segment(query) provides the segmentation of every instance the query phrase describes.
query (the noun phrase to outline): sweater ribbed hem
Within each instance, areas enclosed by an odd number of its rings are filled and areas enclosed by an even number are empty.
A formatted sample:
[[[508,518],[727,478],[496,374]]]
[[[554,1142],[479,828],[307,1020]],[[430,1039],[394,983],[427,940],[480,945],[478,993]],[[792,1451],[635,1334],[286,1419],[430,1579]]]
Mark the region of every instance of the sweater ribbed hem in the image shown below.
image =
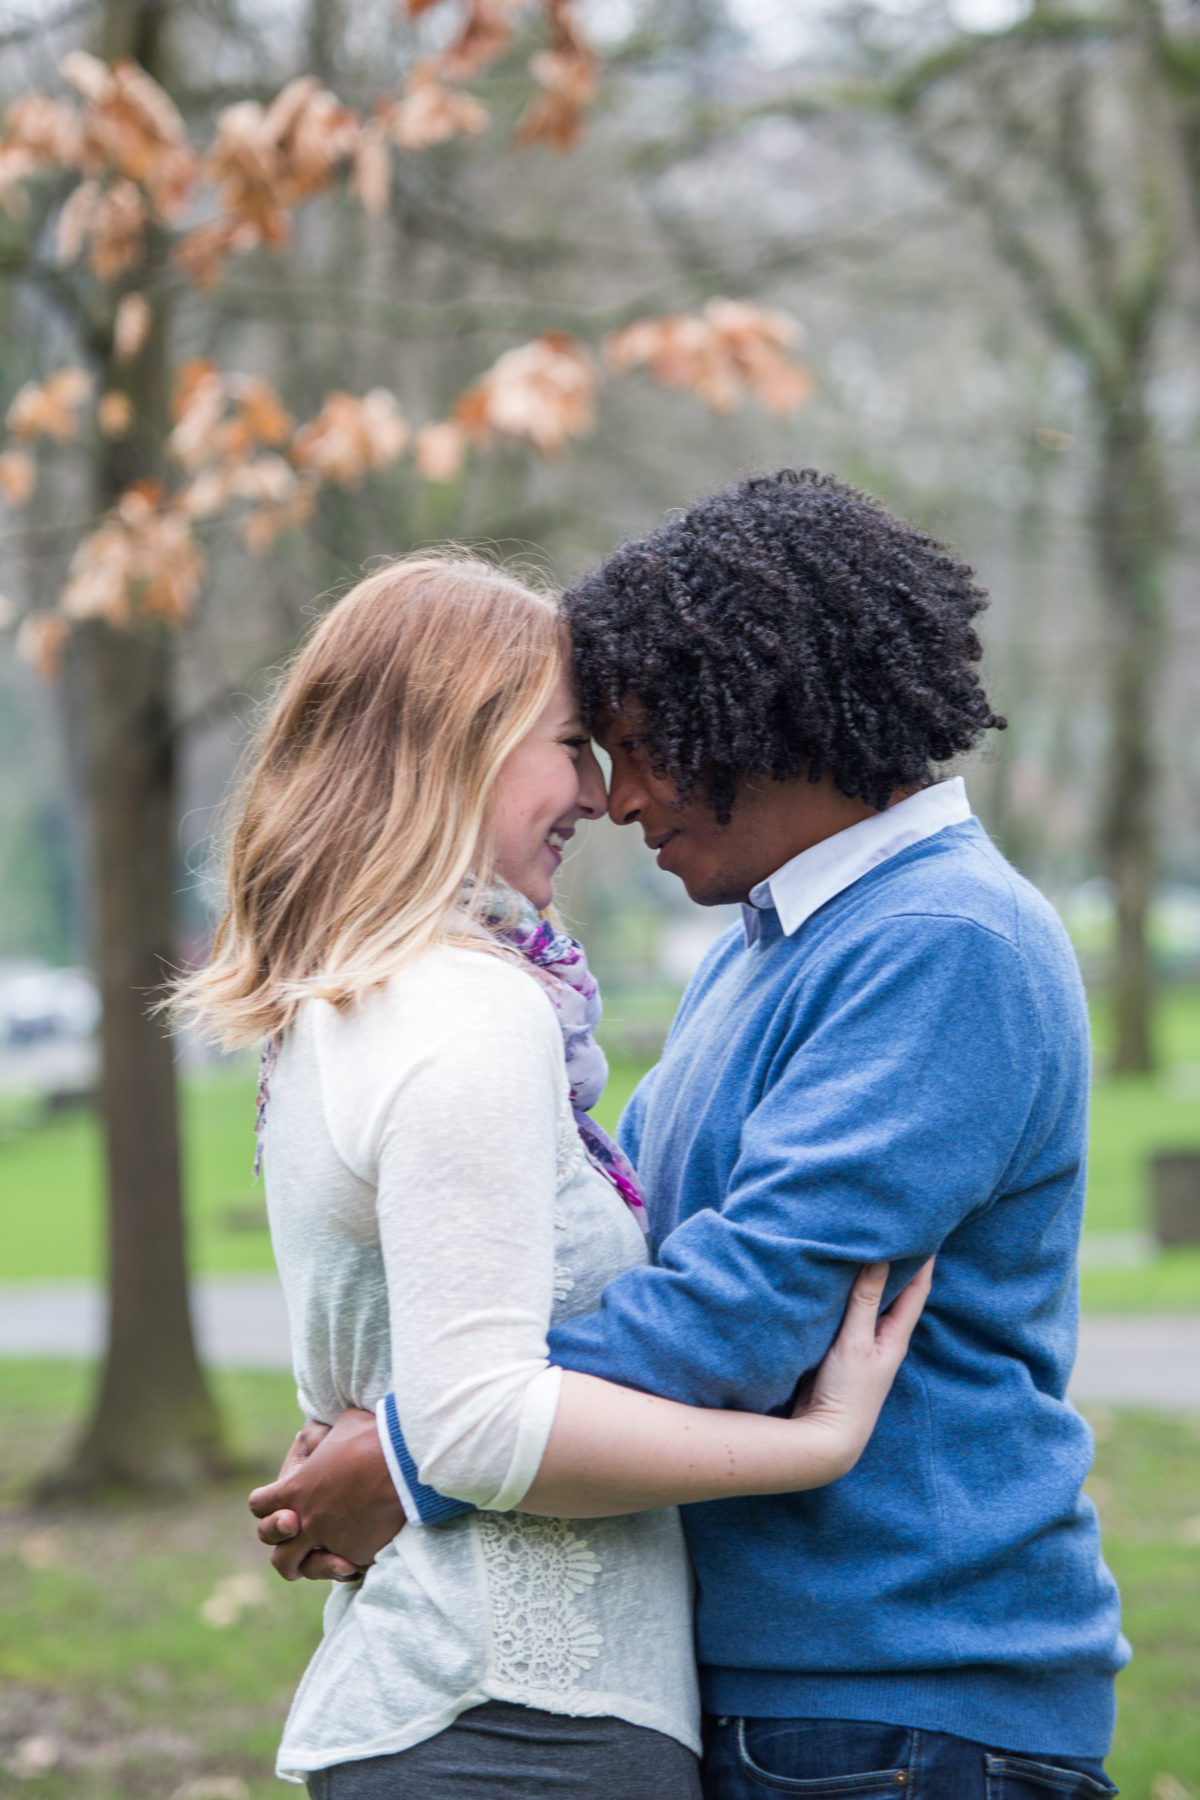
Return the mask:
[[[880,1723],[947,1733],[1017,1754],[1103,1758],[1110,1748],[1116,1714],[1112,1679],[1029,1670],[1018,1672],[991,1667],[905,1673],[831,1675],[701,1667],[701,1692],[706,1711],[722,1716],[840,1719]]]

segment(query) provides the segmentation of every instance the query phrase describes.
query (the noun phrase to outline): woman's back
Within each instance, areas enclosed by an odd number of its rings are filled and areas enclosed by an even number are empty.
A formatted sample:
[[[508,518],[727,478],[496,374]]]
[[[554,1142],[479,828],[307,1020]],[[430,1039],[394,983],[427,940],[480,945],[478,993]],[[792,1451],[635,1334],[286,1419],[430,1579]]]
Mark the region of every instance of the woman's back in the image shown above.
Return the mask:
[[[349,1404],[371,1408],[392,1388],[423,1480],[487,1509],[432,1529],[405,1529],[357,1586],[334,1590],[326,1610],[326,1635],[296,1695],[280,1755],[279,1773],[294,1776],[341,1761],[399,1750],[439,1732],[461,1712],[490,1698],[556,1712],[622,1718],[698,1746],[687,1562],[674,1510],[577,1523],[508,1512],[536,1474],[553,1419],[560,1373],[546,1365],[545,1326],[593,1309],[606,1282],[647,1257],[644,1237],[615,1187],[588,1162],[570,1108],[560,1029],[545,993],[523,968],[481,951],[443,946],[426,952],[349,1009],[308,1001],[286,1035],[273,1076],[265,1141],[267,1192],[276,1255],[287,1295],[301,1404],[311,1417],[330,1421]]]

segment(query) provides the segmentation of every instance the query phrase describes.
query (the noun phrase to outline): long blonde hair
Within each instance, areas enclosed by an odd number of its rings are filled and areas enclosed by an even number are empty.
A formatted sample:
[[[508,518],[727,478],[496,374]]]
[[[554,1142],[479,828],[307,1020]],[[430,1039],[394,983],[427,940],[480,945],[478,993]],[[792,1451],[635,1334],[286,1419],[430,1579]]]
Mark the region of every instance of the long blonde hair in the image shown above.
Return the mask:
[[[485,885],[491,872],[486,840],[487,802],[500,765],[543,710],[566,651],[566,631],[556,602],[489,564],[458,554],[403,557],[360,582],[326,614],[285,674],[249,759],[229,839],[226,906],[208,965],[178,983],[170,1007],[175,1017],[191,1019],[229,1048],[254,1041],[284,1029],[305,997],[318,996],[342,1005],[384,980],[407,958],[441,940],[466,937],[470,928],[458,904],[469,870]]]

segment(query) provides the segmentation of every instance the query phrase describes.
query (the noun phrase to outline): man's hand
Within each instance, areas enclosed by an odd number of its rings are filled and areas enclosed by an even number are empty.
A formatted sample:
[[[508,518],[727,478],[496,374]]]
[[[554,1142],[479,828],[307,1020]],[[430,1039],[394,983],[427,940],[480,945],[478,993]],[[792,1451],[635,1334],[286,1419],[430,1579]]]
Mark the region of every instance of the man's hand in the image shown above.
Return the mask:
[[[331,1428],[309,1421],[297,1435],[275,1482],[251,1492],[248,1505],[260,1522],[257,1532],[262,1543],[275,1546],[271,1563],[285,1579],[353,1579],[372,1563],[377,1552],[395,1537],[406,1522],[379,1443],[374,1414],[355,1408],[343,1412]]]

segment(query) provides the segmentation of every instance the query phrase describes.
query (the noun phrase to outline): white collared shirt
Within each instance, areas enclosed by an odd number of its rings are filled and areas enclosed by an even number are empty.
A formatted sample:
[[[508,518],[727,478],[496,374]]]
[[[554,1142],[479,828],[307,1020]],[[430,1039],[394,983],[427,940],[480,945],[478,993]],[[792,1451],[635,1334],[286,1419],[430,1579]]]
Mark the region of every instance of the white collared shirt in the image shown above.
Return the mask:
[[[750,904],[742,907],[746,944],[752,944],[758,936],[758,911],[772,907],[777,912],[784,935],[793,935],[818,909],[887,859],[949,826],[967,821],[972,815],[963,778],[956,777],[931,786],[801,852],[750,891]]]

